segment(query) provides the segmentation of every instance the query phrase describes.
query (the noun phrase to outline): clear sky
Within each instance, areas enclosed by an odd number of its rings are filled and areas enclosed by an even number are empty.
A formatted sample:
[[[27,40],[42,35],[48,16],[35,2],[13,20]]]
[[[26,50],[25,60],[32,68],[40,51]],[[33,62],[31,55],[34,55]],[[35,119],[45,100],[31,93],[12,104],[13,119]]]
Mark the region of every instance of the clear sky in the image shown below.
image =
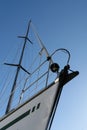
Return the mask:
[[[2,62],[4,57],[5,57],[10,47],[19,42],[17,38],[18,35],[24,34],[28,22],[31,18],[33,22],[36,27],[38,32],[46,47],[50,53],[54,51],[56,49],[61,47],[63,48],[67,48],[71,53],[71,59],[70,61],[71,69],[76,70],[80,72],[79,76],[74,79],[66,85],[65,86],[63,90],[53,123],[51,130],[86,130],[87,128],[87,81],[86,77],[87,73],[87,57],[86,59],[87,53],[87,0],[0,0],[0,62]]]

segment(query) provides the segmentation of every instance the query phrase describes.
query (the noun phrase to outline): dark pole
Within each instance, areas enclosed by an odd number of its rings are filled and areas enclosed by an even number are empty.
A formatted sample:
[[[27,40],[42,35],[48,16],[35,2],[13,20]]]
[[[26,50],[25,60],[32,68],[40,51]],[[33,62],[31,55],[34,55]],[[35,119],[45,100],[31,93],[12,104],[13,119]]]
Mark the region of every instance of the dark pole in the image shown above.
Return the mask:
[[[14,82],[11,90],[11,93],[9,98],[8,104],[7,104],[7,108],[6,108],[6,115],[10,111],[11,105],[12,104],[12,100],[13,100],[14,92],[16,87],[16,82],[18,78],[18,76],[20,71],[20,66],[21,66],[22,60],[23,59],[24,50],[25,50],[26,43],[28,38],[29,28],[30,27],[30,23],[32,22],[30,20],[28,25],[28,28],[26,33],[26,36],[25,37],[23,37],[24,38],[24,43],[19,61],[19,65],[17,66],[16,74],[14,79]],[[22,38],[22,37],[21,38]]]

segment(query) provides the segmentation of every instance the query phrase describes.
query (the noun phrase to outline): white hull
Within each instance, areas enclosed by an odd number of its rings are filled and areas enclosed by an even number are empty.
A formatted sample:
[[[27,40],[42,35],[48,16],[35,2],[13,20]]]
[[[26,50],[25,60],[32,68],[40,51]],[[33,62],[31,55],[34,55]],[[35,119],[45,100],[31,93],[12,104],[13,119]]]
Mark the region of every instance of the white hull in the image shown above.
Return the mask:
[[[3,117],[0,121],[0,130],[46,130],[48,122],[49,122],[50,114],[52,110],[54,102],[58,87],[58,83],[59,82],[55,83],[39,93],[39,94],[34,97],[28,101],[24,104],[18,107],[18,108],[7,114],[7,116]]]

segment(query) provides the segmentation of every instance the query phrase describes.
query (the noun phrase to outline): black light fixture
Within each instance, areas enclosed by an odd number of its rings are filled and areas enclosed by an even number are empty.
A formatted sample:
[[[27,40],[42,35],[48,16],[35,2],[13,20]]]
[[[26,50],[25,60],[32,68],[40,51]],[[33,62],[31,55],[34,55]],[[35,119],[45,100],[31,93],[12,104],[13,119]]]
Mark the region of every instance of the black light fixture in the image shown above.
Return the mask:
[[[58,64],[56,63],[52,63],[54,64],[51,64],[50,68],[53,73],[54,71],[54,73],[59,71],[59,67],[60,68]]]

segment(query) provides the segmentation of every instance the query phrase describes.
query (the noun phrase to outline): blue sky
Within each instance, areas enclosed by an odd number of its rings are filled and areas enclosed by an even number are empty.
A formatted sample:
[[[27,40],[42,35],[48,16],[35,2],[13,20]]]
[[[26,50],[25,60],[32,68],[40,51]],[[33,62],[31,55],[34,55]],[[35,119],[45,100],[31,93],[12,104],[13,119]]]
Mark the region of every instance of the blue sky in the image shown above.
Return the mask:
[[[3,59],[6,55],[10,47],[15,46],[13,45],[19,42],[17,38],[18,35],[24,34],[28,22],[31,18],[40,36],[46,47],[50,53],[54,51],[56,49],[61,47],[66,48],[71,52],[71,59],[70,61],[71,69],[78,70],[80,73],[80,75],[66,85],[65,86],[63,90],[53,123],[51,130],[59,130],[57,129],[64,130],[86,130],[87,128],[87,78],[86,80],[87,71],[86,66],[87,68],[87,60],[86,56],[87,50],[87,1],[85,0],[21,0],[13,0],[15,1],[10,0],[6,1],[7,0],[0,0],[0,62],[2,63]]]

